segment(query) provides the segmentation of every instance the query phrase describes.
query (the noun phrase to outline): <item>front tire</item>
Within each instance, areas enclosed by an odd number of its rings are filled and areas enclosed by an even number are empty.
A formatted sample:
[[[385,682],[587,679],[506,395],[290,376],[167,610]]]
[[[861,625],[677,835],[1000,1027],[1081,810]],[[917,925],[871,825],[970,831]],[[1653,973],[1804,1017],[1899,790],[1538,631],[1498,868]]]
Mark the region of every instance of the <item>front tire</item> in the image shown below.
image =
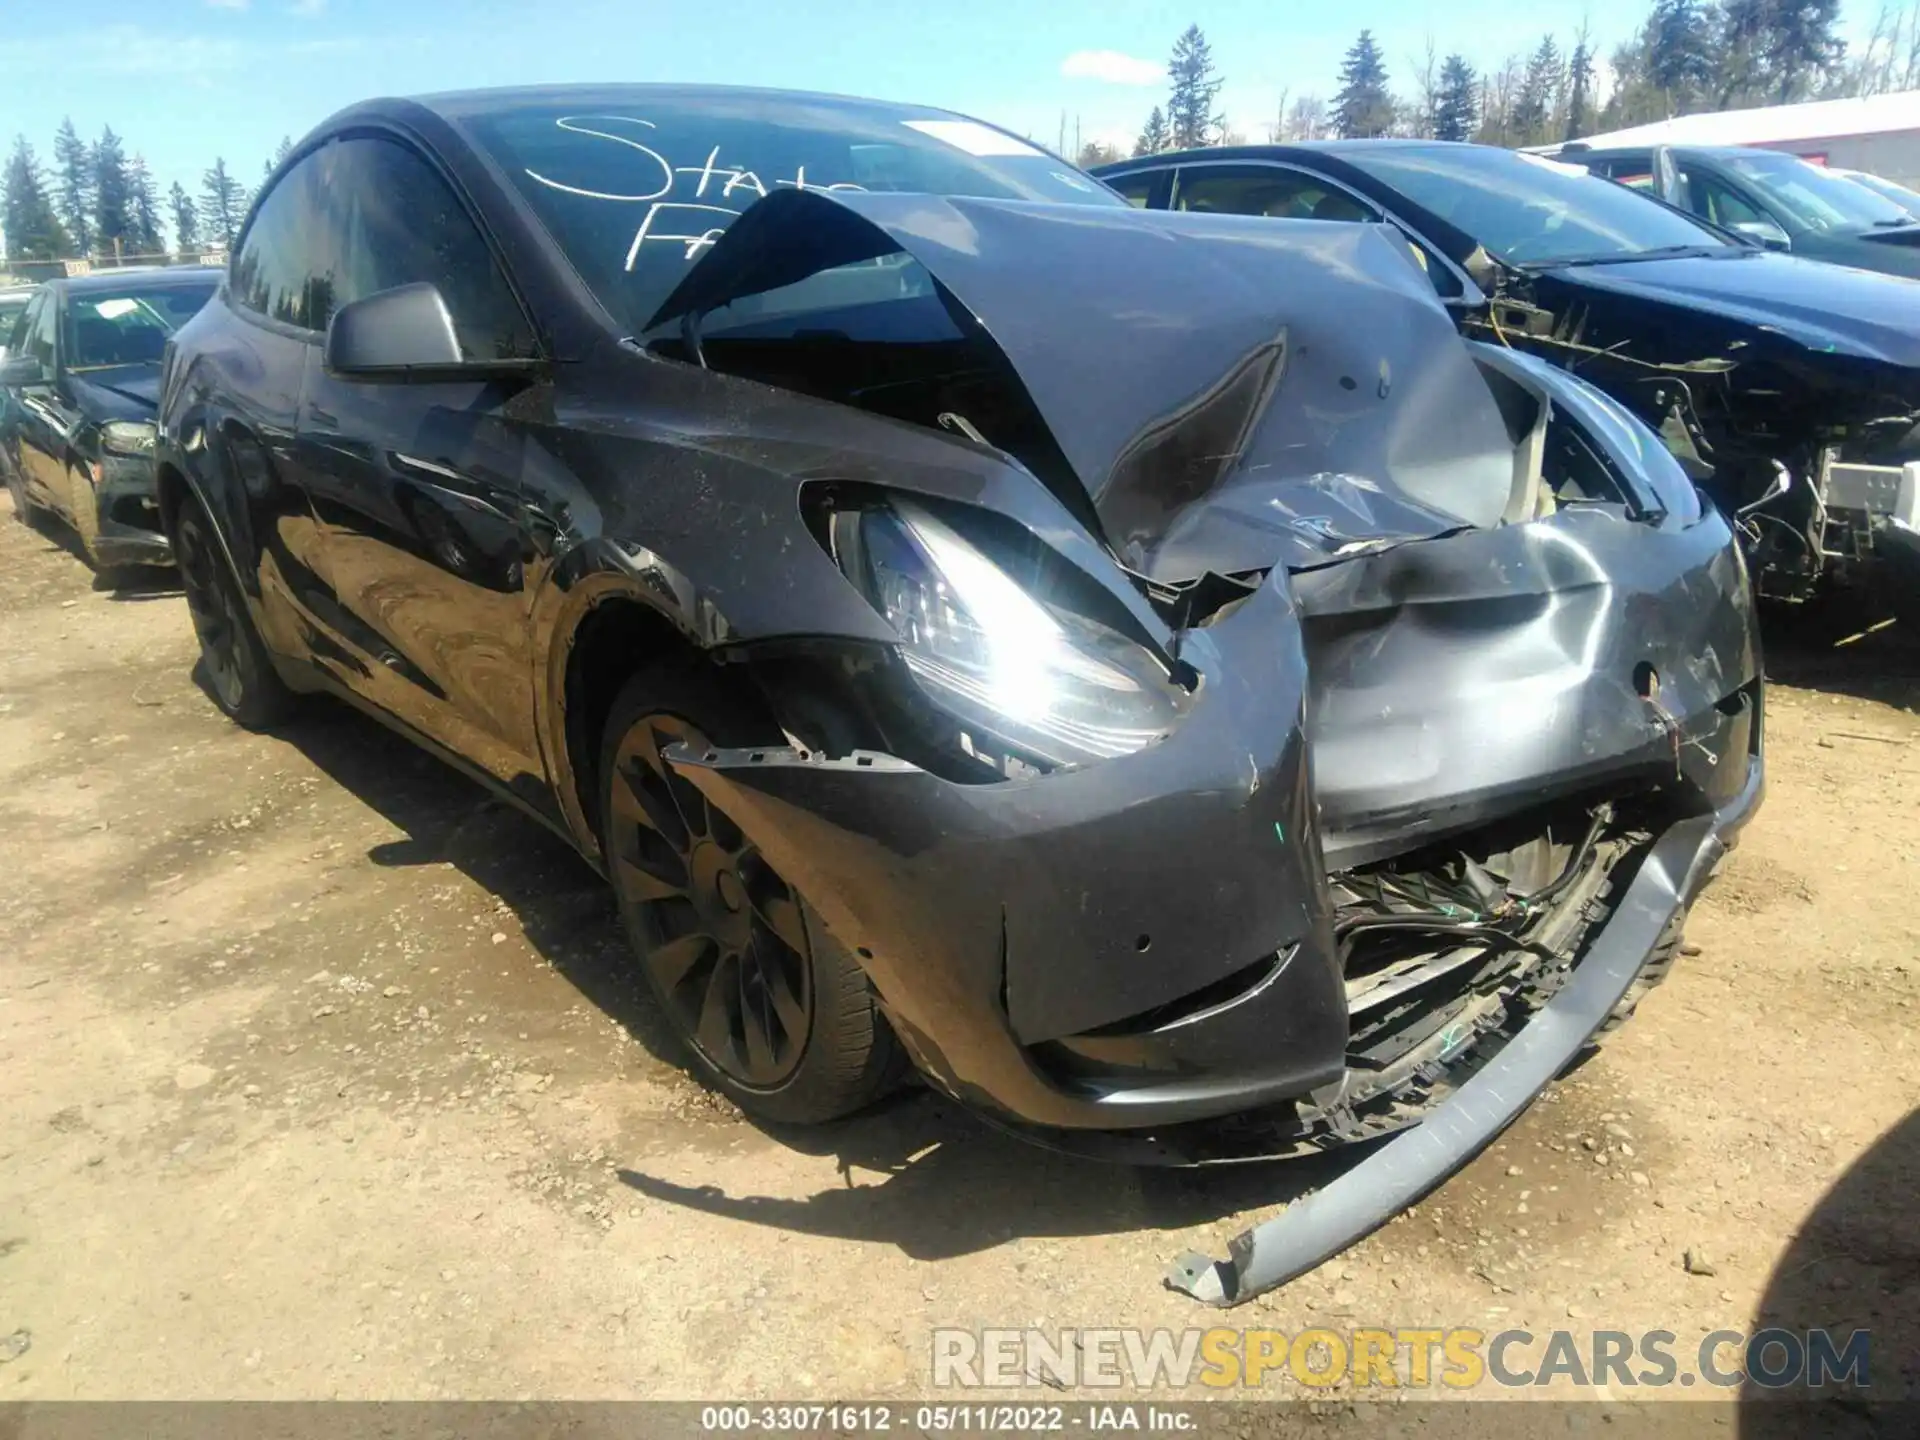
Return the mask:
[[[728,816],[667,765],[661,753],[675,745],[748,744],[756,737],[740,706],[714,678],[680,669],[654,669],[629,680],[613,706],[601,753],[600,817],[605,860],[628,936],[654,998],[703,1079],[758,1120],[798,1124],[822,1123],[861,1109],[893,1087],[900,1069],[899,1045],[879,1013],[864,971]]]
[[[223,712],[246,729],[268,729],[291,715],[297,699],[274,670],[265,646],[255,628],[236,581],[213,532],[212,522],[196,499],[184,499],[173,528],[173,546],[192,621],[201,646],[201,663],[209,695]]]
[[[69,461],[67,472],[68,502],[72,525],[88,564],[96,570],[100,569],[98,550],[99,532],[98,501],[92,484],[79,466]]]
[[[15,519],[20,523],[32,528],[40,517],[41,507],[29,498],[24,478],[17,464],[6,464],[6,484],[12,499]]]

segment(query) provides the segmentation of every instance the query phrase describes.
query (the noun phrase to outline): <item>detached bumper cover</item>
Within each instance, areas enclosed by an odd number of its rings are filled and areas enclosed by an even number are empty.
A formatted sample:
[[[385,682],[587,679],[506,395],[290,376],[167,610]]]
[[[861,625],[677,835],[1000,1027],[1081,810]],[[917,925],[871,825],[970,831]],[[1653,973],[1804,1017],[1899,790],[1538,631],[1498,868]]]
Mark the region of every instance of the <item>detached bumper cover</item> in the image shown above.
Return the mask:
[[[96,551],[103,565],[172,565],[171,544],[161,529],[153,467],[151,460],[105,454],[100,461],[99,478],[95,486],[98,523]]]
[[[1232,1240],[1225,1260],[1188,1252],[1175,1261],[1166,1285],[1214,1306],[1229,1307],[1286,1283],[1353,1244],[1442,1182],[1495,1138],[1583,1047],[1623,998],[1670,922],[1696,899],[1760,802],[1764,786],[1764,760],[1753,755],[1740,794],[1712,813],[1681,820],[1661,835],[1611,917],[1564,988],[1500,1052],[1417,1127],[1387,1143],[1328,1186]]]
[[[1079,771],[1002,784],[955,784],[885,754],[827,758],[789,750],[668,752],[669,763],[732,817],[860,958],[894,1027],[933,1082],[962,1100],[1029,1125],[1076,1130],[1132,1129],[1225,1114],[1308,1093],[1342,1075],[1348,1024],[1315,821],[1303,721],[1307,667],[1284,577],[1276,575],[1216,625],[1189,634],[1182,656],[1205,677],[1186,721],[1162,744]]]

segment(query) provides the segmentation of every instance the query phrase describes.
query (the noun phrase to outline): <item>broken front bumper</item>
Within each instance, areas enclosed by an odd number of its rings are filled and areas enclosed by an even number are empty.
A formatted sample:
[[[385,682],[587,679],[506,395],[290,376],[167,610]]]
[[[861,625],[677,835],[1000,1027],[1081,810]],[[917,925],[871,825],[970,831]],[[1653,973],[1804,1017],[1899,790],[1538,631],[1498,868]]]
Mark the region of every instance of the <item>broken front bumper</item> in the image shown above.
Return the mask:
[[[98,527],[93,550],[102,566],[134,565],[165,566],[173,564],[171,545],[161,527],[153,465],[150,458],[105,454],[91,466]]]
[[[1435,1187],[1495,1138],[1579,1052],[1622,1000],[1668,928],[1696,899],[1760,803],[1764,787],[1764,757],[1753,753],[1740,792],[1710,813],[1677,821],[1661,835],[1566,985],[1505,1046],[1419,1125],[1371,1154],[1331,1184],[1232,1240],[1224,1260],[1188,1252],[1173,1263],[1167,1285],[1215,1306],[1231,1306],[1285,1283],[1337,1254]]]
[[[793,750],[669,752],[669,762],[740,825],[776,869],[804,893],[868,973],[891,1023],[931,1082],[970,1104],[1026,1125],[1077,1131],[1137,1129],[1217,1116],[1307,1094],[1343,1074],[1348,1028],[1304,739],[1305,659],[1284,575],[1273,576],[1227,616],[1186,636],[1181,656],[1204,676],[1188,716],[1168,739],[1129,756],[1025,781],[956,784],[891,756],[861,753],[834,759]]]

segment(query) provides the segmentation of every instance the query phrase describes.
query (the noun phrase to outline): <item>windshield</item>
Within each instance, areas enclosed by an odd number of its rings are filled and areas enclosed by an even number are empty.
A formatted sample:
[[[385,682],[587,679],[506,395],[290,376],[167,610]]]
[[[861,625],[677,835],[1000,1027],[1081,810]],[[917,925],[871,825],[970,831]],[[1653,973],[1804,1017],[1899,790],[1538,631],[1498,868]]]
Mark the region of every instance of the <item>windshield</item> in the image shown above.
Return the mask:
[[[1840,173],[1853,182],[1863,185],[1890,201],[1913,217],[1920,218],[1920,193],[1876,175],[1849,171]]]
[[[597,297],[630,334],[642,331],[677,283],[741,211],[765,194],[791,188],[909,192],[1119,206],[1127,202],[1070,165],[1007,132],[948,114],[823,98],[745,93],[730,96],[667,94],[657,99],[641,96],[613,106],[532,106],[470,116],[462,122],[501,164]],[[883,280],[898,273],[870,265],[864,273]]]
[[[1655,201],[1580,167],[1490,147],[1349,149],[1340,157],[1459,229],[1497,259],[1516,265],[1546,265],[1574,260],[1619,259],[1683,248],[1742,249]]]
[[[205,305],[216,289],[210,281],[204,285],[172,286],[140,293],[108,294],[93,292],[70,295],[68,307],[71,339],[69,369],[79,370],[160,362],[166,339]]]
[[[1807,228],[1826,231],[1910,224],[1913,218],[1895,204],[1860,185],[1787,154],[1759,151],[1717,155],[1722,165]]]

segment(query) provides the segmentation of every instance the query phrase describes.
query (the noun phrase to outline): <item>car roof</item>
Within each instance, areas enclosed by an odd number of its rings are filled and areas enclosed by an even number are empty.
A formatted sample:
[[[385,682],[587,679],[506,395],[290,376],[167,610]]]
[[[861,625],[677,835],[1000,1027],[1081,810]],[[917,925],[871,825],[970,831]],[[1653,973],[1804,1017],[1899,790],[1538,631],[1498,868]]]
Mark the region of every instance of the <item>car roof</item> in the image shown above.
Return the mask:
[[[172,287],[178,285],[219,279],[225,272],[222,268],[206,266],[181,266],[177,267],[130,267],[92,272],[85,275],[60,278],[49,282],[72,293],[84,293],[107,289],[124,291]]]
[[[1494,149],[1501,148],[1427,139],[1380,138],[1376,139],[1336,139],[1230,146],[1213,146],[1127,158],[1092,168],[1095,174],[1136,165],[1159,165],[1206,160],[1261,159],[1306,153],[1340,156],[1391,149],[1401,153],[1415,153],[1467,149]]]
[[[578,83],[549,85],[499,87],[432,93],[409,97],[407,101],[373,100],[353,110],[407,103],[417,104],[451,121],[510,110],[567,104],[618,105],[662,101],[696,105],[704,101],[717,105],[747,99],[830,106],[837,109],[860,110],[889,114],[912,113],[954,115],[942,107],[871,99],[823,92],[726,85],[657,83]]]
[[[1584,158],[1648,153],[1657,145],[1676,153],[1710,157],[1732,158],[1755,153],[1785,155],[1789,153],[1767,147],[1755,146],[1664,144],[1657,142],[1589,147],[1576,142],[1551,154],[1550,158],[1557,158],[1576,163]]]

